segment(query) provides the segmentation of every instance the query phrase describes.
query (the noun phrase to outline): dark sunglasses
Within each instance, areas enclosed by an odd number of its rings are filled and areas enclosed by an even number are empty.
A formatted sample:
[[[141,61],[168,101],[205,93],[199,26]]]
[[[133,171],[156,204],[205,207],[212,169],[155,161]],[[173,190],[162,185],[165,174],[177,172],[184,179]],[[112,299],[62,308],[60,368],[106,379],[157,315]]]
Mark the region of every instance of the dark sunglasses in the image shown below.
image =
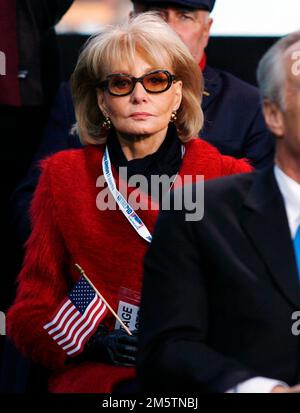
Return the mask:
[[[104,90],[108,91],[108,93],[114,96],[125,96],[131,94],[135,87],[136,83],[140,82],[148,93],[161,93],[168,90],[176,79],[174,75],[170,74],[167,70],[156,70],[148,73],[138,78],[134,77],[130,75],[121,73],[108,75],[106,79],[100,83],[100,87]]]

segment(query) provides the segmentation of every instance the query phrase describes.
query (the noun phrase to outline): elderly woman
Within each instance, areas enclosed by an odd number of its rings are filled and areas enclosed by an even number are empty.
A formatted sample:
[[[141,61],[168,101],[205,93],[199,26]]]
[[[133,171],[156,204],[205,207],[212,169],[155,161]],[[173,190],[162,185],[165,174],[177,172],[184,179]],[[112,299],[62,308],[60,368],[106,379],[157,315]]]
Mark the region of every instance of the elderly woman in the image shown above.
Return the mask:
[[[139,298],[143,268],[143,260],[158,213],[157,208],[141,208],[135,211],[120,189],[125,181],[137,175],[144,177],[147,184],[153,175],[166,175],[181,183],[185,175],[193,176],[204,175],[206,179],[252,170],[246,162],[221,155],[216,149],[198,138],[194,138],[202,126],[203,118],[199,104],[202,95],[201,74],[191,55],[176,34],[156,16],[145,13],[120,26],[109,27],[89,41],[81,54],[72,79],[72,86],[77,118],[77,128],[86,146],[82,149],[60,152],[42,162],[42,173],[31,209],[33,230],[27,245],[27,252],[23,268],[19,277],[19,287],[16,300],[7,317],[8,333],[21,352],[50,369],[49,392],[109,392],[121,381],[135,376],[136,336],[127,334],[111,312],[100,303],[86,323],[94,321],[82,336],[78,347],[70,342],[71,333],[81,334],[73,320],[85,311],[85,301],[97,290],[131,331],[137,329]],[[140,191],[140,199],[149,199],[152,191],[127,187],[125,182],[127,192]],[[85,284],[74,266],[78,262],[90,280]],[[63,312],[69,304],[68,297],[78,310],[73,314],[71,309],[62,317]]]

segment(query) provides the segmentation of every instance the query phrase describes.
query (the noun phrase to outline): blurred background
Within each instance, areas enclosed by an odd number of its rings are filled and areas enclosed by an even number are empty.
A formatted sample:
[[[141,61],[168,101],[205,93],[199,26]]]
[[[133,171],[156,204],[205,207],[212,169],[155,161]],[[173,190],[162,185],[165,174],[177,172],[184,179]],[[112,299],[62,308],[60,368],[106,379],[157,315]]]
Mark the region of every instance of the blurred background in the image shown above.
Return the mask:
[[[127,17],[132,8],[132,4],[130,0],[75,0],[72,6],[59,23],[56,28],[57,33],[67,33],[67,32],[83,34],[91,34],[100,30],[103,25],[115,22]]]
[[[277,38],[300,28],[299,18],[300,14],[300,0],[238,0],[218,0],[212,14],[214,21],[211,32],[212,36],[207,51],[207,55],[209,64],[231,72],[237,76],[255,85],[256,81],[255,71],[257,62],[266,50]],[[56,27],[59,43],[62,65],[61,79],[65,80],[69,78],[77,59],[78,51],[88,36],[100,30],[103,26],[126,18],[132,9],[132,4],[130,0],[75,0],[72,6]]]
[[[214,24],[212,30],[212,35],[223,36],[281,36],[289,32],[299,29],[300,4],[299,0],[253,0],[218,0],[213,11]],[[117,21],[127,16],[132,7],[131,0],[75,0],[68,12],[57,26],[57,32],[64,33],[69,32],[85,34],[90,34],[96,32],[105,24]]]

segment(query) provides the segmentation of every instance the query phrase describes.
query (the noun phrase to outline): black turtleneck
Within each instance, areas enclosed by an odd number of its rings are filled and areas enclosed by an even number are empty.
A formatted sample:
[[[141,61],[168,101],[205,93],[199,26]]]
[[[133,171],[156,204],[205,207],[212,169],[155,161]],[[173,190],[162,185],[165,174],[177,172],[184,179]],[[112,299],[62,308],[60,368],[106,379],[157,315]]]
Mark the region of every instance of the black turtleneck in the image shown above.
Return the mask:
[[[127,167],[127,174],[128,178],[134,175],[139,174],[145,176],[149,184],[152,175],[167,175],[170,177],[178,173],[182,161],[181,148],[182,144],[177,134],[176,127],[170,123],[166,137],[156,152],[139,159],[127,160],[123,152],[119,141],[114,130],[112,130],[107,139],[107,146],[111,162],[117,170],[121,167]]]
[[[142,175],[147,178],[148,188],[148,193],[150,196],[151,190],[151,176],[155,175],[159,176],[166,175],[170,177],[174,176],[178,173],[182,160],[182,144],[178,136],[175,125],[170,124],[167,133],[166,137],[156,152],[139,159],[127,160],[123,152],[119,141],[114,130],[112,130],[107,139],[107,145],[110,158],[112,163],[119,173],[119,167],[127,167],[127,177],[128,179],[134,175]],[[155,188],[152,193],[152,196],[159,197],[159,203],[162,199],[162,186]]]

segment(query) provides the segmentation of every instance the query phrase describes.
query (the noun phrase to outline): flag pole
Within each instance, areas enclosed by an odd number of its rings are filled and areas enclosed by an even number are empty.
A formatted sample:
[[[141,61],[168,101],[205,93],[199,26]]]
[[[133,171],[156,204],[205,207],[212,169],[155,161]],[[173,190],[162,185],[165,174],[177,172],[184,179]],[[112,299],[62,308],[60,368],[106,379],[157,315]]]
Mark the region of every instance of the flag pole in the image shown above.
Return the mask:
[[[124,323],[111,307],[98,290],[87,276],[82,268],[79,264],[75,263],[75,266],[77,269],[81,274],[88,282],[96,292],[101,299],[114,316],[116,318],[127,333],[128,335],[132,336],[132,334],[125,324]]]

